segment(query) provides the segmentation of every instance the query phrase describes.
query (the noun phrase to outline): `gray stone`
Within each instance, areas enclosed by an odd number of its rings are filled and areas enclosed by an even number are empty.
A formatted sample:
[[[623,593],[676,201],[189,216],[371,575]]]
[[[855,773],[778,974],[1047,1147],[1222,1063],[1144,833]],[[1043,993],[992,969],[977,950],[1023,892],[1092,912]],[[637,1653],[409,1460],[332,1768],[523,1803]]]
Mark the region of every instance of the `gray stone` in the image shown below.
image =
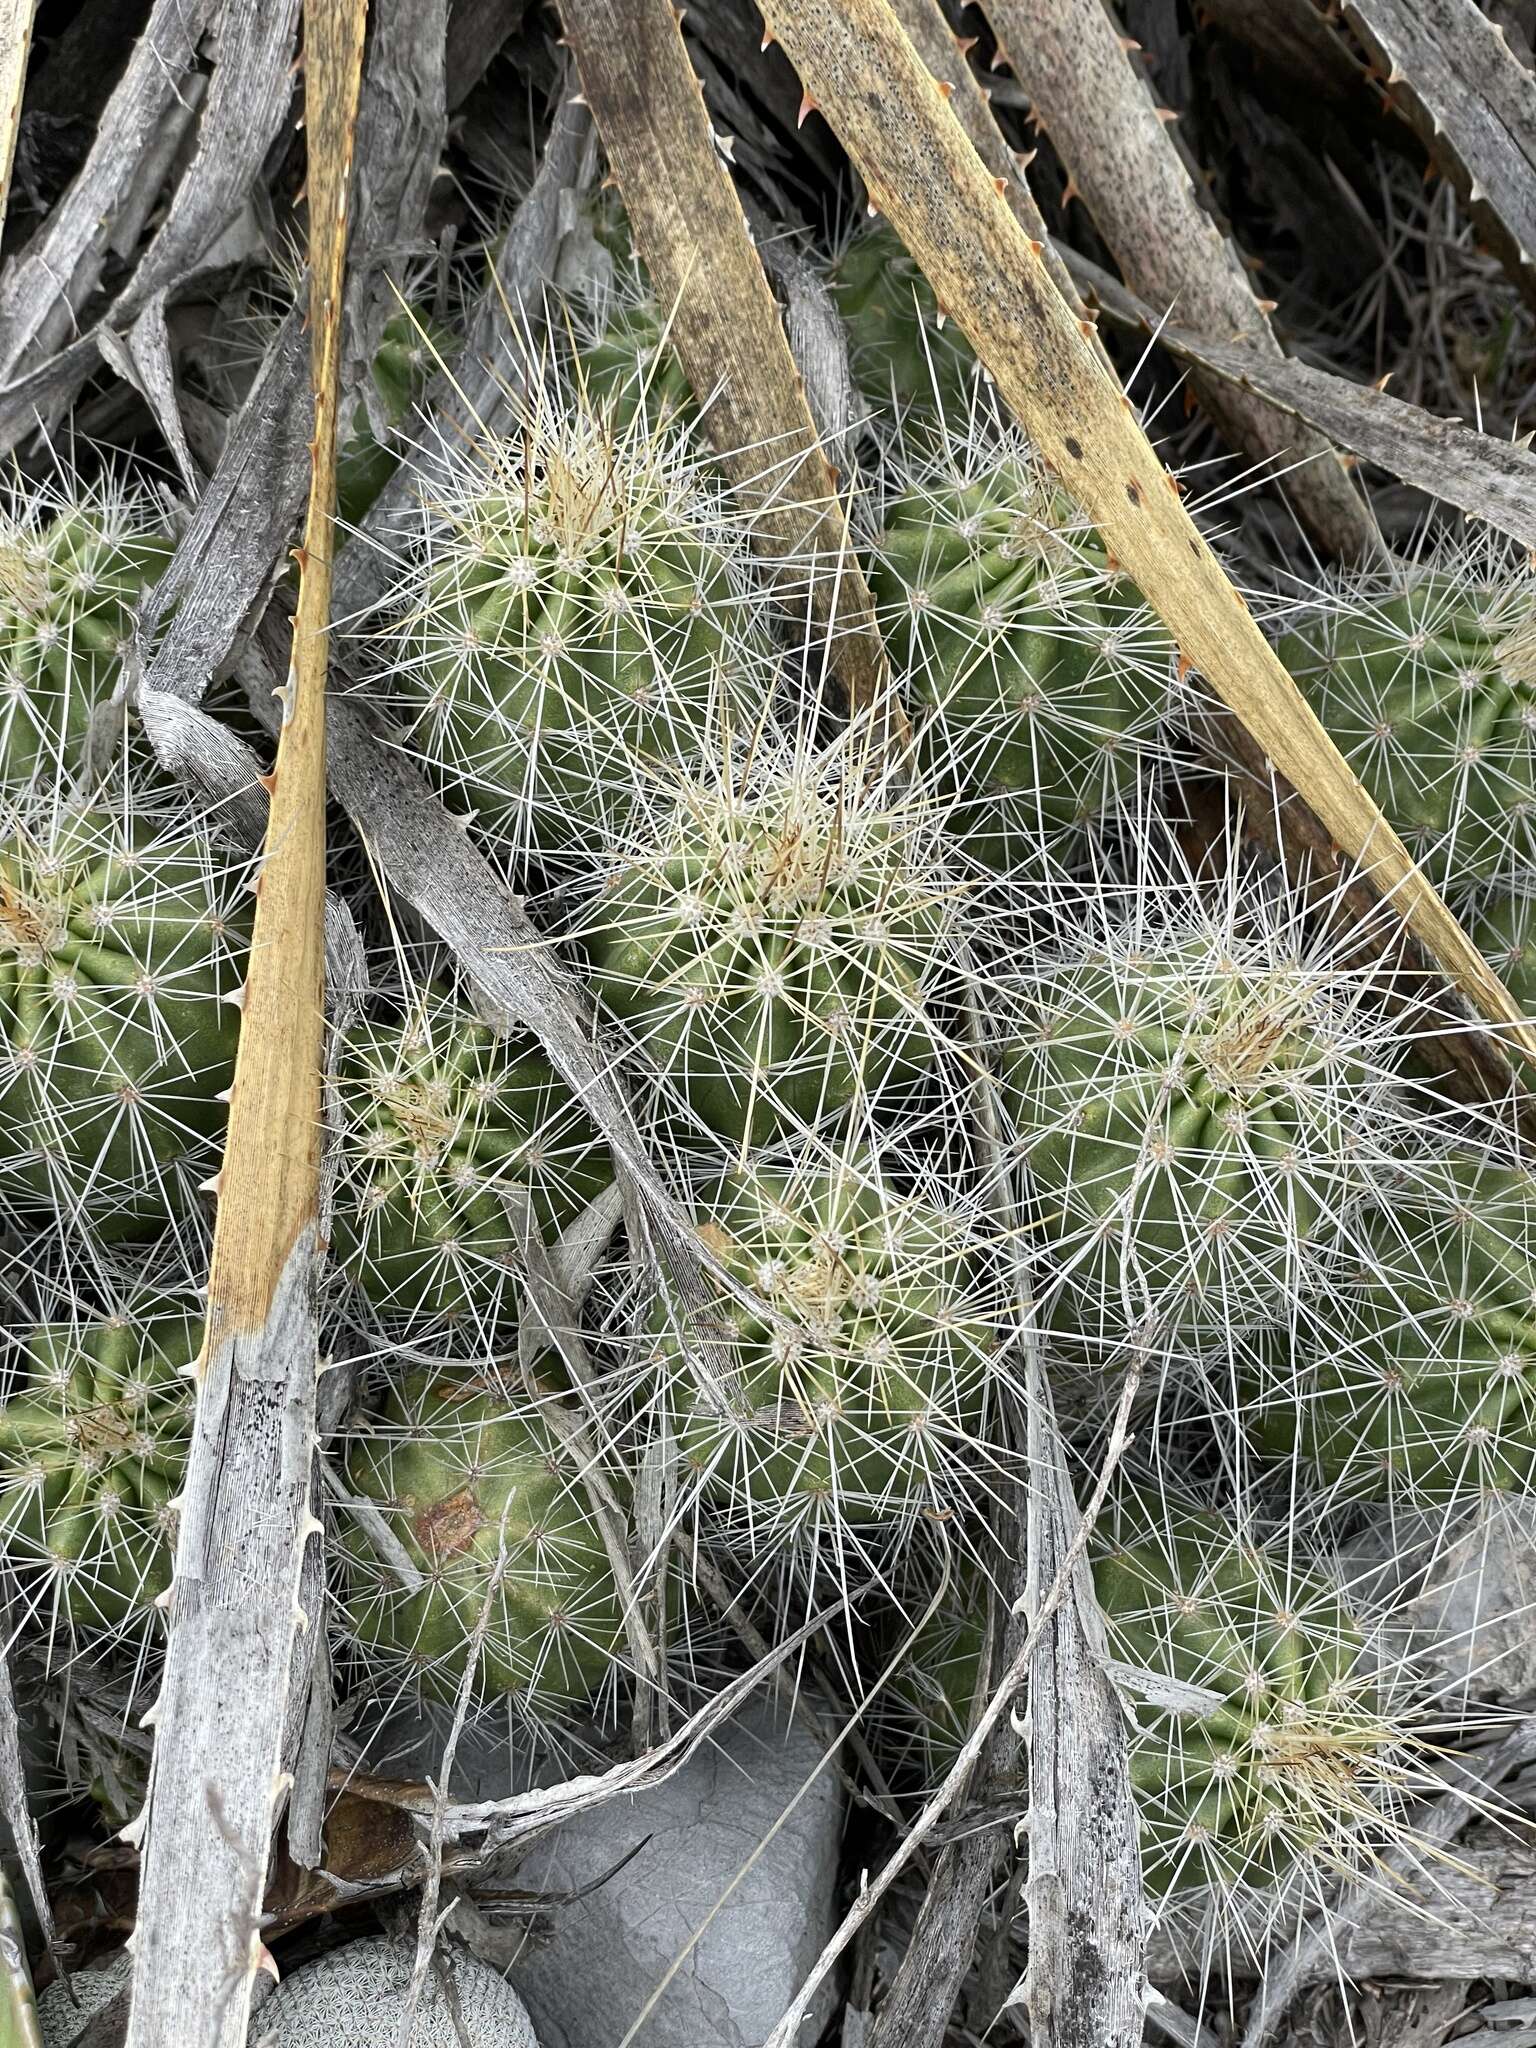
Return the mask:
[[[595,1884],[590,1894],[549,1911],[547,1940],[533,1935],[511,1972],[533,2015],[542,2048],[617,2048],[655,1993],[656,2005],[635,2036],[634,2048],[761,2048],[816,1960],[834,1924],[841,1824],[841,1790],[820,1743],[798,1724],[788,1730],[764,1708],[749,1708],[663,1786],[609,1803],[542,1844],[517,1867],[518,1887],[565,1895]],[[597,1881],[641,1843],[638,1854],[604,1884]],[[821,2025],[812,2019],[802,2039],[814,2043]]]
[[[414,1945],[378,1937],[353,1941],[293,1970],[276,1988],[260,1975],[256,1986],[257,2007],[247,2032],[251,2048],[394,2048],[414,1961]],[[412,2048],[464,2048],[444,1986],[447,1980],[473,2048],[541,2048],[526,2010],[516,1992],[494,1971],[461,1951],[441,1950],[422,1988]],[[77,1972],[72,1980],[77,2002],[57,1983],[41,1994],[39,2009],[44,2048],[69,2048],[89,2020],[128,1982],[132,1964],[121,1950],[102,1969]]]
[[[266,1998],[251,2020],[248,2038],[252,2048],[393,2048],[403,2019],[414,1960],[414,1944],[378,1938],[354,1941],[296,1969]],[[412,2048],[461,2048],[466,2038],[477,2048],[541,2048],[524,2005],[510,1985],[484,1964],[460,1952],[441,1951],[424,1981],[412,2036]]]

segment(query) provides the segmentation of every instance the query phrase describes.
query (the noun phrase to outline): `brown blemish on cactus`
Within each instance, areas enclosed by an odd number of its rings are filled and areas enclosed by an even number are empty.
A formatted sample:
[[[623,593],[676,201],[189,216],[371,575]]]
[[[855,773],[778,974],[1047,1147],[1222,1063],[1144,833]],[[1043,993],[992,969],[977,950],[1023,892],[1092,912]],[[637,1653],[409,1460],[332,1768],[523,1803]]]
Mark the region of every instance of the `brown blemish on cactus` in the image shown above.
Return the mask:
[[[462,1554],[471,1547],[485,1520],[473,1490],[466,1486],[448,1497],[431,1503],[417,1512],[411,1519],[412,1534],[420,1550],[435,1562]]]
[[[1077,461],[1082,458],[1083,451],[1081,443],[1074,436],[1065,436],[1063,445],[1070,458]]]
[[[1141,494],[1138,484],[1133,480],[1126,485],[1126,497],[1133,507],[1139,507],[1141,503]]]

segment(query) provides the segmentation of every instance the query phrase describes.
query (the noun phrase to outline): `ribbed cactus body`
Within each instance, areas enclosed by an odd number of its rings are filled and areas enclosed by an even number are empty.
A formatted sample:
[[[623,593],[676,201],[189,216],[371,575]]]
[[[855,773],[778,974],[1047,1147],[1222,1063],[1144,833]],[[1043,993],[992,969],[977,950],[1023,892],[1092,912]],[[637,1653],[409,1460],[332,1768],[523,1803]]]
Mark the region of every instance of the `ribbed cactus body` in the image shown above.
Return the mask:
[[[439,355],[451,352],[453,337],[437,323],[403,310],[387,322],[371,366],[372,383],[388,426],[399,427],[425,391]],[[337,513],[344,526],[360,525],[399,468],[400,453],[376,438],[366,405],[359,402],[337,456]]]
[[[692,389],[668,337],[667,321],[653,300],[645,299],[613,309],[599,335],[576,352],[577,382],[588,406],[603,416],[616,434],[629,435],[641,419],[647,429],[693,418],[697,407]]]
[[[63,1616],[79,1628],[118,1630],[145,1612],[170,1583],[175,1533],[173,1502],[180,1489],[194,1400],[188,1369],[201,1341],[201,1321],[151,1296],[139,1295],[115,1312],[42,1324],[6,1340],[0,1406],[0,1546],[26,1600],[48,1624]]]
[[[1464,915],[1464,925],[1477,948],[1502,979],[1527,1020],[1536,1020],[1536,896],[1496,892],[1481,899],[1471,912]]]
[[[530,1048],[518,1052],[443,996],[433,996],[406,1021],[373,1023],[355,1032],[337,1076],[343,1116],[340,1177],[333,1226],[333,1255],[378,1309],[413,1321],[470,1318],[489,1324],[516,1310],[519,1234],[507,1202],[527,1200],[534,1226],[546,1240],[557,1234],[612,1176],[609,1161],[591,1125],[546,1061]]]
[[[1296,1562],[1290,1545],[1243,1542],[1220,1516],[1161,1501],[1142,1518],[1150,1533],[1100,1549],[1093,1576],[1115,1654],[1152,1675],[1214,1696],[1210,1703],[1168,1708],[1149,1702],[1139,1706],[1130,1767],[1141,1819],[1143,1874],[1154,1897],[1205,1885],[1225,1894],[1282,1884],[1301,1865],[1312,1873],[1312,1891],[1351,1864],[1359,1830],[1377,1816],[1371,1799],[1395,1736],[1383,1721],[1374,1683],[1361,1662],[1362,1637],[1341,1589],[1326,1573]]]
[[[942,890],[913,858],[911,836],[899,818],[840,802],[789,779],[744,796],[711,784],[681,800],[653,852],[620,873],[589,912],[584,938],[596,991],[633,1034],[673,1091],[706,1127],[729,1138],[763,1144],[843,1110],[855,1100],[917,1079],[934,1059],[935,1027],[926,1005],[945,960],[947,922]]]
[[[922,768],[930,785],[953,808],[952,827],[974,855],[992,867],[1014,867],[1045,839],[1098,818],[1134,782],[1162,704],[1172,654],[1167,632],[1134,588],[1112,571],[1096,535],[1083,528],[1032,460],[1018,452],[1003,452],[971,472],[939,472],[890,506],[871,578],[892,655],[904,672],[919,720]]]
[[[87,1221],[105,1235],[143,1235],[179,1209],[195,1185],[214,1170],[226,1110],[217,1097],[231,1084],[239,1021],[237,1006],[250,918],[242,883],[207,837],[178,821],[122,817],[97,809],[17,833],[0,848],[0,1119],[9,1135],[0,1174],[0,1204],[15,1210],[55,1209],[74,1228]]]
[[[1374,1818],[1373,1788],[1391,1774],[1383,1762],[1396,1737],[1383,1722],[1375,1686],[1361,1663],[1362,1637],[1342,1589],[1324,1568],[1295,1561],[1288,1547],[1243,1540],[1222,1517],[1170,1500],[1131,1499],[1123,1538],[1095,1537],[1092,1576],[1115,1658],[1148,1675],[1147,1697],[1136,1699],[1130,1764],[1141,1833],[1143,1876],[1154,1900],[1209,1888],[1225,1896],[1282,1885],[1303,1864],[1325,1881],[1349,1863],[1358,1832]],[[921,1765],[930,1786],[949,1768],[969,1729],[986,1635],[986,1586],[974,1569],[961,1568],[950,1598],[922,1628],[893,1684],[892,1750],[900,1765]]]
[[[975,358],[959,329],[942,321],[932,288],[894,231],[883,224],[857,233],[834,263],[830,277],[836,305],[847,332],[851,369],[860,391],[879,416],[900,425],[916,425],[924,415],[962,424],[970,414],[976,377]]]
[[[889,1189],[868,1159],[824,1171],[728,1174],[698,1204],[705,1244],[746,1292],[745,1301],[723,1295],[699,1328],[722,1341],[694,1365],[674,1328],[659,1326],[660,1357],[675,1374],[680,1455],[730,1526],[769,1541],[807,1526],[830,1528],[901,1520],[942,1498],[959,1450],[982,1418],[996,1342],[985,1308],[974,1241],[963,1220]]]
[[[1411,571],[1395,587],[1346,586],[1312,619],[1281,640],[1278,650],[1355,772],[1433,879],[1461,885],[1536,875],[1536,598],[1528,582],[1488,581],[1431,568]]]
[[[1150,940],[1135,930],[1045,968],[1030,980],[1021,1031],[1004,1049],[1004,1069],[1041,1245],[1048,1326],[1105,1351],[1121,1343],[1217,1339],[1279,1311],[1301,1288],[1315,1258],[1327,1247],[1360,1180],[1356,1141],[1370,1107],[1380,1105],[1385,1086],[1333,1003],[1328,972],[1231,950],[1220,934],[1174,929]]]
[[[1520,1168],[1457,1153],[1419,1166],[1361,1216],[1350,1238],[1350,1271],[1309,1309],[1289,1344],[1264,1353],[1259,1389],[1265,1441],[1278,1458],[1300,1452],[1343,1497],[1386,1497],[1429,1505],[1473,1499],[1493,1489],[1526,1490],[1536,1479],[1536,1180]]]
[[[144,528],[142,510],[127,499],[64,509],[51,519],[0,520],[0,790],[13,795],[37,780],[60,780],[78,772],[93,712],[110,698],[135,607],[169,560],[169,543]]]
[[[487,451],[444,492],[440,523],[398,596],[405,602],[393,707],[450,797],[523,852],[590,859],[603,834],[620,830],[645,789],[669,786],[682,767],[718,752],[722,709],[750,693],[740,674],[754,636],[741,559],[711,524],[704,503],[656,444],[617,449],[602,421],[574,416],[530,425],[526,444]]]
[[[365,1532],[354,1524],[345,1534],[347,1619],[353,1638],[391,1670],[413,1674],[430,1696],[454,1697],[481,1617],[488,1614],[474,1681],[484,1695],[512,1695],[529,1711],[553,1711],[589,1699],[611,1668],[620,1640],[619,1599],[610,1566],[580,1482],[557,1458],[555,1436],[534,1405],[469,1374],[414,1375],[390,1392],[349,1448],[345,1474],[350,1493],[378,1507],[422,1584],[412,1590],[389,1561],[375,1556]]]

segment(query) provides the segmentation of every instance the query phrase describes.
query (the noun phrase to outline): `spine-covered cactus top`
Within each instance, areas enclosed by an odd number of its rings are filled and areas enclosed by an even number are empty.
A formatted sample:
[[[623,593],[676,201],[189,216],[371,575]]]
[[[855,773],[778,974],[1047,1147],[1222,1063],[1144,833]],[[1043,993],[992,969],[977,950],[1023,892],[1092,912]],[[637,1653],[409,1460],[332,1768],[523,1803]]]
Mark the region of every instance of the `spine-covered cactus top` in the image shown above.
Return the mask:
[[[150,1294],[135,1291],[112,1311],[45,1323],[7,1338],[0,1354],[0,1545],[26,1604],[50,1627],[63,1620],[81,1630],[116,1631],[147,1617],[154,1599],[169,1586],[175,1534],[174,1501],[180,1490],[192,1410],[190,1369],[201,1335],[200,1318]]]
[[[543,1057],[529,1047],[514,1050],[445,995],[431,994],[405,1020],[372,1020],[354,1032],[337,1077],[343,1124],[333,1235],[333,1255],[376,1308],[412,1322],[467,1320],[488,1331],[515,1313],[520,1225],[508,1205],[524,1201],[540,1237],[554,1237],[610,1178],[608,1158],[589,1122]]]
[[[1163,704],[1174,658],[1167,632],[1135,588],[1113,570],[1098,538],[1022,445],[1002,443],[935,467],[888,507],[871,582],[892,653],[907,676],[920,728],[923,773],[953,809],[952,828],[970,853],[1005,871],[1037,858],[1047,838],[1096,820],[1135,782]]]
[[[94,810],[35,820],[0,845],[0,1117],[9,1135],[0,1172],[0,1205],[12,1211],[49,1210],[110,1236],[151,1235],[215,1169],[225,1111],[220,1097],[232,1080],[250,905],[243,878],[198,828],[168,817]]]
[[[902,1521],[944,1502],[983,1417],[1000,1346],[976,1224],[893,1189],[868,1155],[823,1168],[730,1174],[704,1192],[696,1205],[705,1244],[740,1287],[687,1328],[658,1317],[656,1358],[671,1383],[682,1459],[751,1548],[797,1533]]]
[[[1259,1347],[1256,1393],[1265,1441],[1283,1457],[1297,1448],[1343,1498],[1380,1497],[1426,1506],[1479,1498],[1495,1490],[1524,1493],[1536,1477],[1536,1183],[1524,1169],[1459,1151],[1407,1165],[1390,1188],[1356,1222],[1342,1274],[1306,1303],[1286,1339]]]
[[[1381,1692],[1360,1622],[1338,1577],[1294,1543],[1246,1536],[1186,1501],[1122,1491],[1093,1541],[1093,1578],[1113,1656],[1145,1679],[1124,1683],[1135,1717],[1130,1769],[1140,1824],[1143,1876],[1154,1901],[1202,1900],[1220,1910],[1297,1885],[1312,1898],[1350,1868],[1367,1867],[1374,1843],[1389,1826],[1406,1746],[1398,1704]],[[986,1634],[986,1580],[966,1565],[937,1609],[919,1630],[883,1720],[888,1749],[899,1770],[919,1769],[928,1787],[944,1774],[970,1728]]]
[[[1121,1345],[1213,1342],[1284,1313],[1370,1183],[1371,1161],[1399,1115],[1390,1085],[1390,1038],[1359,999],[1370,987],[1322,961],[1310,967],[1259,932],[1247,936],[1195,918],[1149,925],[1135,916],[1021,978],[1021,1027],[1003,1048],[1004,1068],[1041,1256],[1044,1310],[1050,1329],[1108,1354]]]
[[[152,527],[147,502],[125,492],[103,488],[95,499],[56,508],[45,501],[0,514],[0,801],[13,801],[34,782],[62,782],[80,773],[92,716],[110,700],[134,609],[169,560],[170,546]]]
[[[792,774],[740,792],[716,779],[685,792],[651,849],[615,876],[588,910],[583,936],[597,991],[699,1124],[723,1137],[763,1145],[834,1117],[855,1102],[912,1085],[933,1062],[939,1024],[928,1003],[948,956],[947,885],[923,856],[922,832],[899,815],[861,804],[854,792],[822,789],[814,780]]]
[[[563,416],[547,401],[529,410],[520,435],[478,449],[454,470],[434,500],[433,522],[393,600],[398,616],[386,693],[391,711],[451,802],[520,854],[589,863],[645,797],[672,787],[681,767],[717,756],[734,723],[750,729],[764,686],[754,658],[758,637],[742,545],[726,530],[703,483],[689,477],[681,441],[615,443],[603,419],[577,411]]]
[[[620,1604],[613,1574],[575,1462],[561,1457],[556,1433],[527,1395],[461,1369],[414,1374],[392,1387],[349,1446],[345,1470],[350,1493],[380,1511],[409,1568],[375,1551],[364,1522],[354,1521],[345,1536],[347,1621],[365,1656],[430,1696],[453,1698],[483,1620],[475,1681],[482,1695],[510,1695],[533,1716],[583,1704],[611,1671],[621,1638]]]
[[[1536,875],[1536,581],[1527,570],[1482,574],[1432,562],[1383,576],[1345,582],[1280,640],[1279,651],[1352,768],[1435,882],[1459,887]]]

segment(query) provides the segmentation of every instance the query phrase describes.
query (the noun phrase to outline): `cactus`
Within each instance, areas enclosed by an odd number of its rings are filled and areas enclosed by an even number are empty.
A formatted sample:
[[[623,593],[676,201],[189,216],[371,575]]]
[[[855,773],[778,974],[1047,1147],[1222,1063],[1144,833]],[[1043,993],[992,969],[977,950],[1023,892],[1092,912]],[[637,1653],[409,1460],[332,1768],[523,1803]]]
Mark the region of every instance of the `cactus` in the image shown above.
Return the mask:
[[[837,309],[848,334],[850,365],[858,388],[879,419],[907,427],[918,426],[924,417],[950,423],[967,421],[977,405],[978,373],[974,356],[960,330],[943,322],[932,288],[893,230],[883,223],[853,235],[832,265],[831,284]]]
[[[893,657],[906,674],[920,725],[920,764],[931,788],[951,809],[951,828],[971,854],[993,869],[1007,870],[1031,859],[1045,840],[1097,819],[1133,784],[1156,726],[1173,660],[1167,631],[1134,588],[1112,570],[1102,547],[1021,443],[1001,443],[962,462],[937,465],[890,505],[870,580]]]
[[[72,501],[41,500],[0,513],[0,789],[12,801],[35,783],[59,782],[80,772],[93,716],[111,698],[135,606],[169,560],[169,543],[152,530],[145,501],[116,487],[104,487]]]
[[[452,336],[440,324],[403,309],[386,323],[370,369],[372,382],[382,416],[391,428],[401,426],[426,389],[434,364],[452,344]],[[354,410],[350,430],[337,452],[337,516],[345,527],[359,526],[399,468],[400,456],[394,448],[377,440],[366,403],[360,401]]]
[[[1471,939],[1503,981],[1527,1019],[1536,1019],[1536,897],[1495,891],[1479,900],[1464,920]]]
[[[541,1055],[530,1048],[518,1052],[436,991],[417,1004],[406,1022],[373,1022],[357,1031],[340,1065],[341,1165],[332,1233],[334,1256],[377,1309],[412,1321],[469,1318],[489,1330],[516,1304],[503,1299],[516,1280],[518,1236],[503,1197],[525,1195],[541,1235],[556,1235],[612,1176],[609,1162],[589,1122]]]
[[[1255,1399],[1263,1442],[1287,1462],[1297,1452],[1325,1478],[1338,1498],[1382,1498],[1429,1506],[1448,1504],[1495,1489],[1524,1492],[1536,1478],[1536,1180],[1515,1164],[1460,1151],[1420,1161],[1360,1217],[1351,1235],[1347,1272],[1312,1300],[1287,1334],[1256,1350]]]
[[[579,1706],[590,1698],[613,1668],[621,1637],[620,1599],[603,1544],[580,1487],[560,1465],[554,1428],[527,1398],[510,1403],[494,1383],[463,1371],[415,1374],[388,1391],[378,1412],[368,1418],[348,1449],[345,1475],[351,1495],[380,1509],[420,1584],[406,1583],[394,1564],[375,1554],[364,1527],[355,1521],[344,1533],[346,1623],[367,1664],[416,1678],[427,1696],[455,1697],[481,1617],[487,1617],[474,1678],[481,1694],[510,1696],[533,1717]]]
[[[613,309],[599,334],[580,348],[576,356],[576,377],[584,406],[602,415],[614,436],[629,439],[642,430],[645,434],[675,422],[690,423],[698,411],[691,386],[668,339],[667,324],[654,301],[643,299]]]
[[[1358,776],[1435,883],[1505,882],[1536,874],[1536,582],[1527,566],[1504,569],[1492,549],[1483,557],[1449,556],[1378,576],[1347,581],[1281,639],[1277,649]]]
[[[62,1618],[78,1629],[118,1631],[141,1619],[170,1583],[175,1535],[174,1501],[180,1489],[194,1401],[189,1372],[201,1337],[201,1321],[163,1298],[139,1291],[108,1312],[46,1322],[5,1337],[0,1383],[0,1547],[29,1607],[51,1622]]]
[[[1249,1895],[1282,1893],[1299,1878],[1314,1893],[1340,1872],[1368,1863],[1373,1831],[1391,1831],[1406,1767],[1400,1709],[1383,1694],[1365,1651],[1365,1634],[1337,1577],[1321,1561],[1297,1557],[1294,1539],[1264,1543],[1233,1530],[1227,1518],[1175,1499],[1142,1497],[1128,1490],[1112,1508],[1123,1533],[1093,1539],[1093,1580],[1115,1658],[1147,1676],[1130,1757],[1148,1894],[1161,1903],[1204,1893],[1227,1907]],[[965,1566],[940,1609],[920,1628],[894,1684],[890,1734],[901,1766],[919,1765],[930,1785],[948,1770],[971,1724],[986,1636],[986,1583],[977,1567]]]
[[[232,1080],[248,910],[236,900],[242,877],[194,824],[144,813],[127,817],[97,809],[25,826],[0,847],[0,1115],[9,1136],[0,1175],[0,1207],[17,1212],[54,1211],[75,1228],[88,1222],[105,1236],[150,1235],[214,1169],[225,1112],[220,1097]]]
[[[483,444],[448,478],[432,527],[393,601],[403,608],[390,707],[450,799],[472,805],[483,828],[508,840],[517,856],[586,861],[625,821],[643,788],[720,751],[727,709],[745,696],[750,725],[762,687],[751,675],[756,639],[744,553],[718,519],[676,436],[633,437],[617,446],[603,419],[534,400],[516,440]]]
[[[592,964],[594,988],[705,1128],[750,1146],[814,1124],[879,1091],[912,1083],[932,1065],[939,1033],[926,1005],[945,965],[949,925],[942,886],[923,858],[920,831],[909,820],[802,775],[773,776],[742,793],[713,780],[686,791],[652,849],[617,876],[587,913],[581,935]]]
[[[1111,894],[1102,923],[1021,980],[1023,1024],[1002,1052],[1008,1095],[1030,1181],[1033,1222],[1048,1258],[1042,1312],[1049,1329],[1096,1354],[1133,1341],[1197,1349],[1280,1314],[1303,1290],[1377,1172],[1374,1140],[1402,1117],[1390,1078],[1398,1052],[1388,1025],[1371,1011],[1372,975],[1323,956],[1306,959],[1289,919],[1246,927],[1169,887],[1149,913],[1119,919]]]
[[[671,1384],[680,1454],[702,1496],[758,1550],[804,1532],[899,1524],[944,1501],[983,1416],[998,1350],[974,1228],[964,1218],[892,1189],[869,1156],[780,1174],[763,1169],[724,1175],[700,1198],[703,1242],[744,1293],[721,1299],[695,1333],[723,1336],[725,1343],[705,1352],[657,1312],[655,1361]]]

